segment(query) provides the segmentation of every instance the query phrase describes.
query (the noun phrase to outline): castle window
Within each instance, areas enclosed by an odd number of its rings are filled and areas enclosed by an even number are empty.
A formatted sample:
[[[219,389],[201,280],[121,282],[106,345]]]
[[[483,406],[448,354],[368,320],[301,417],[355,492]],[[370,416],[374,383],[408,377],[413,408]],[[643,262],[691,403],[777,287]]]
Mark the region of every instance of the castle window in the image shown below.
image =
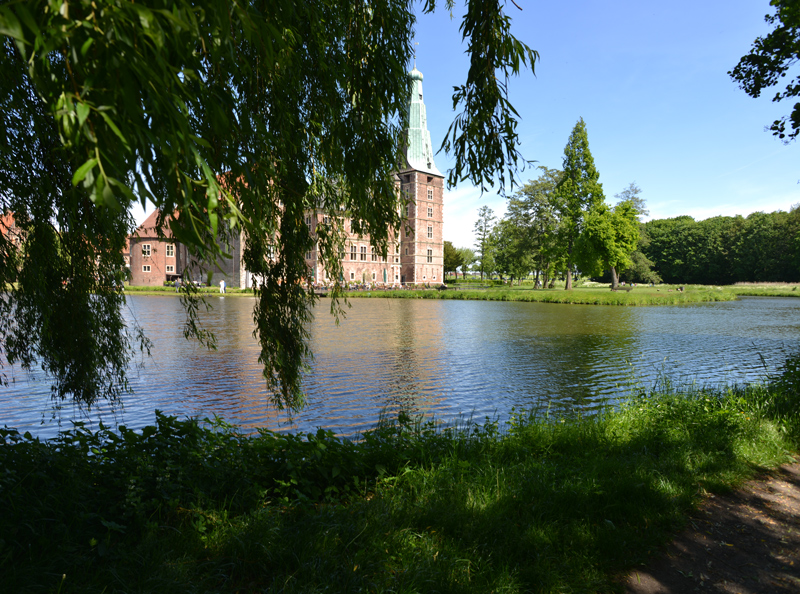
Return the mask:
[[[367,250],[366,246],[361,246],[360,250],[360,254],[361,258],[359,258],[363,261],[366,261],[367,251]]]
[[[169,273],[174,273],[174,265],[166,265],[166,272]]]
[[[357,258],[357,249],[355,245],[351,245],[351,260],[356,260]]]
[[[408,255],[408,248],[405,248],[405,255]]]
[[[151,255],[151,245],[149,244],[142,244],[142,256],[145,257],[150,257]],[[149,267],[148,270],[149,272]]]
[[[428,207],[427,210],[427,214],[428,218],[432,218],[433,216],[433,209],[432,207]]]
[[[377,258],[376,254],[375,249],[373,246],[371,249],[371,261],[375,262],[376,260],[377,262]]]
[[[308,260],[312,259],[312,252],[310,251],[308,252],[306,252],[305,259]]]
[[[427,261],[428,263],[432,263],[432,249],[427,249]]]
[[[354,272],[351,271],[350,274],[350,280],[354,280],[355,279],[355,275]]]
[[[330,217],[328,216],[324,216],[323,218],[323,222],[326,226],[327,225],[330,223]]]
[[[433,237],[433,228],[432,226],[428,226],[427,231],[427,235],[428,239],[432,239]]]
[[[305,220],[307,226],[310,227],[311,227],[311,217],[309,216],[307,216]]]
[[[427,190],[427,194],[428,200],[433,200],[433,188],[428,188]]]
[[[166,257],[174,257],[175,255],[175,248],[174,244],[167,244],[166,247]]]
[[[143,265],[142,267],[142,271],[145,272],[150,272],[151,270],[151,266],[149,265]]]
[[[375,281],[376,279],[376,272],[372,272],[372,280]]]

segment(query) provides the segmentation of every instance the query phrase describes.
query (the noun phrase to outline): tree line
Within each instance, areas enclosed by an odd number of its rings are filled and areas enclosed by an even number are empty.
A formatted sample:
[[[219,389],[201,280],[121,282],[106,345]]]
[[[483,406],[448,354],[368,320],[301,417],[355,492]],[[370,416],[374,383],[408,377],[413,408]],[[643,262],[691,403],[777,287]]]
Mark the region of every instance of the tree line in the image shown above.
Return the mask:
[[[534,275],[536,286],[549,286],[556,277],[565,279],[568,291],[574,274],[610,282],[613,288],[621,281],[639,283],[731,284],[737,282],[800,282],[800,204],[788,212],[754,213],[746,217],[716,217],[701,221],[686,216],[642,222],[640,218],[649,214],[641,189],[633,182],[616,195],[616,205],[607,204],[589,146],[585,123],[580,119],[574,128],[566,146],[561,170],[539,166],[539,176],[508,197],[507,214],[499,220],[488,206],[480,207],[474,227],[476,240],[473,249],[457,248],[445,241],[444,263],[446,272],[465,271],[471,268],[483,277],[494,274],[513,280]]]

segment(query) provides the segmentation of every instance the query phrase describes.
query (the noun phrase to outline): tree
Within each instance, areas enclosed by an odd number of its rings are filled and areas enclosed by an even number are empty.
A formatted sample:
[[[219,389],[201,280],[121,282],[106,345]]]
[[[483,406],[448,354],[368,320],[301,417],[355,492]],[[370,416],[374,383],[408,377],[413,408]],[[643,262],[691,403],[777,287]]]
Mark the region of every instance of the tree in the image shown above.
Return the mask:
[[[497,272],[502,276],[508,275],[513,283],[514,278],[520,279],[527,275],[532,268],[532,258],[527,242],[527,230],[508,219],[503,219],[493,228],[492,239],[494,250],[494,259]]]
[[[469,268],[476,260],[474,250],[465,247],[457,248],[458,255],[461,261],[460,267],[462,272],[462,278],[466,279],[466,273]]]
[[[399,163],[410,82],[406,75],[415,18],[407,2],[361,3],[270,1],[179,0],[150,2],[78,0],[68,3],[12,0],[0,6],[1,70],[0,206],[22,220],[36,254],[14,269],[12,247],[0,245],[11,258],[0,258],[0,278],[4,291],[0,344],[10,362],[44,366],[54,379],[54,395],[92,404],[99,396],[115,400],[125,391],[125,371],[135,336],[123,324],[119,306],[125,297],[115,290],[122,242],[133,226],[127,211],[133,203],[150,201],[160,209],[160,219],[198,262],[223,257],[226,235],[243,234],[245,265],[261,279],[254,313],[265,382],[277,406],[302,404],[301,373],[309,356],[307,325],[314,299],[303,254],[316,244],[330,278],[340,279],[339,251],[345,235],[338,222],[342,215],[362,222],[361,230],[382,254],[401,221],[391,170]],[[534,64],[537,54],[510,34],[510,21],[499,3],[470,0],[460,28],[472,59],[465,84],[453,94],[457,115],[443,146],[456,156],[450,182],[466,180],[483,187],[498,178],[514,180],[520,158],[513,109],[507,99],[507,78]],[[198,300],[192,284],[184,282],[183,297],[187,310],[186,334],[214,341],[197,322]],[[331,217],[312,238],[302,216],[313,208]],[[434,11],[435,1],[429,1],[422,12]]]
[[[559,200],[556,189],[563,175],[562,171],[540,166],[540,176],[535,180],[531,180],[522,186],[519,191],[508,199],[508,217],[515,225],[526,228],[526,236],[523,240],[533,259],[532,265],[535,269],[537,287],[540,273],[544,276],[543,285],[547,285],[549,277],[560,264],[558,252]]]
[[[492,231],[496,218],[491,208],[485,205],[478,210],[478,218],[474,226],[474,230],[476,235],[475,245],[477,258],[480,262],[479,269],[482,281],[485,273],[491,273],[493,268],[493,262]]]
[[[734,69],[727,74],[751,97],[759,97],[764,89],[777,85],[791,67],[795,65],[800,57],[800,2],[796,0],[771,0],[770,4],[775,7],[776,13],[765,15],[765,22],[776,27],[765,37],[758,37],[754,42],[751,51],[741,59]],[[790,114],[774,121],[769,129],[784,142],[794,140],[800,132],[800,102],[796,102]],[[778,102],[800,96],[800,76],[796,76],[788,82],[785,89],[776,93],[772,101]]]
[[[642,189],[637,186],[635,182],[631,182],[628,186],[619,193],[614,196],[617,200],[618,204],[626,201],[630,202],[639,217],[649,215],[649,210],[647,209],[646,202],[641,196]]]
[[[650,215],[645,200],[641,195],[642,190],[637,186],[635,182],[631,182],[626,188],[615,196],[619,204],[625,201],[631,202],[639,218],[639,238],[636,249],[630,255],[630,264],[623,269],[619,270],[619,278],[628,282],[647,283],[656,283],[661,281],[660,277],[653,269],[654,264],[643,252],[644,247],[650,243],[644,225],[641,221],[641,217]],[[614,276],[612,270],[612,284],[614,284]]]
[[[463,261],[461,253],[456,249],[450,241],[444,241],[444,245],[443,264],[445,275],[449,272],[455,273],[458,267],[462,265]]]
[[[560,241],[566,264],[566,290],[572,290],[572,273],[576,260],[576,243],[583,230],[585,217],[591,210],[604,202],[604,195],[589,147],[586,126],[581,117],[573,129],[565,149],[563,163],[563,176],[556,189],[558,200],[558,208],[561,221],[559,228]]]
[[[636,210],[631,201],[623,201],[611,209],[604,202],[594,206],[586,216],[583,230],[577,241],[577,260],[582,271],[590,275],[597,275],[604,269],[610,269],[612,278],[612,288],[616,289],[618,285],[617,269],[623,269],[633,264],[630,255],[636,248],[639,237],[639,230]]]

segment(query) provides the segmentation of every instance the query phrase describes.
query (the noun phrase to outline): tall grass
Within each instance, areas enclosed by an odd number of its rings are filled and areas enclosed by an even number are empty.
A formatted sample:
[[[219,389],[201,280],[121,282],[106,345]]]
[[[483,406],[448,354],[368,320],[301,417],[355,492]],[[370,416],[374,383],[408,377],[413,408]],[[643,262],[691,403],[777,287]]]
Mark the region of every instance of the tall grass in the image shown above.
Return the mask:
[[[126,429],[89,432],[81,424],[46,443],[10,430],[0,431],[0,583],[8,592],[314,592],[319,591],[432,592],[595,592],[613,590],[615,575],[644,560],[670,537],[704,493],[726,491],[752,475],[756,469],[786,462],[800,443],[800,364],[794,358],[768,386],[645,394],[589,417],[519,413],[503,426],[490,422],[445,429],[406,417],[385,420],[355,443],[322,431],[307,435],[280,435],[266,431],[247,437],[219,420],[205,425],[158,415],[157,425],[136,433]]]

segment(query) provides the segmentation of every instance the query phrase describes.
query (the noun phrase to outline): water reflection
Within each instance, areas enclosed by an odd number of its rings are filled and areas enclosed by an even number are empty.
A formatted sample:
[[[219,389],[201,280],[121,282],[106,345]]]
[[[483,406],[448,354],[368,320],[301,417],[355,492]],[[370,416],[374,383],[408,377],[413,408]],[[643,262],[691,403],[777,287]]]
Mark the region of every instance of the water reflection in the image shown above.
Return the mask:
[[[373,299],[355,301],[338,327],[328,313],[329,302],[322,301],[311,329],[315,359],[305,381],[309,407],[293,416],[277,410],[266,391],[258,359],[259,348],[253,337],[252,298],[212,297],[212,310],[202,315],[205,323],[217,335],[218,349],[213,352],[183,338],[184,314],[177,298],[132,296],[126,316],[138,320],[154,343],[153,357],[130,377],[134,394],[126,398],[123,410],[94,409],[86,418],[136,427],[153,422],[155,409],[179,416],[220,416],[249,430],[260,428],[309,431],[324,426],[346,436],[373,426],[381,411],[433,415],[446,421],[462,416],[506,418],[512,407],[559,410],[590,409],[629,390],[632,383],[650,384],[662,374],[692,380],[700,384],[751,381],[764,375],[761,356],[771,370],[781,363],[787,351],[800,345],[800,300],[755,298],[734,302],[677,307],[641,308],[513,303]],[[29,375],[12,369],[13,384],[0,390],[0,423],[49,436],[57,431],[49,402],[49,387],[39,371]],[[68,405],[59,417],[65,422],[81,414]]]

